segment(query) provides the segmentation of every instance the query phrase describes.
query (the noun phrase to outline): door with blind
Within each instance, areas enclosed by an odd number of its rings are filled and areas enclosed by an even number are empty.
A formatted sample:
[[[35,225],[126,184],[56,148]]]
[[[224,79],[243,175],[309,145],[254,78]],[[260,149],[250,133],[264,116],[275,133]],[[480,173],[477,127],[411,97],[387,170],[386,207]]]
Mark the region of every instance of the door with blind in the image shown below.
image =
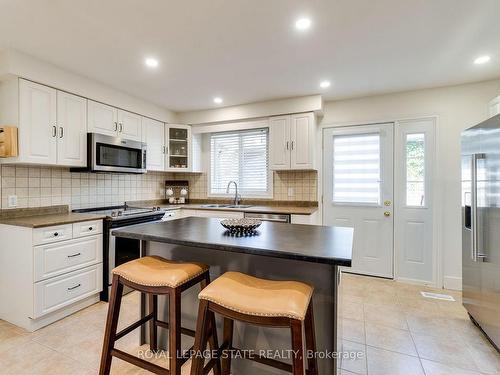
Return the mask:
[[[393,278],[394,247],[393,202],[393,123],[367,125],[325,129],[323,140],[324,144],[323,213],[323,225],[347,226],[354,228],[353,260],[351,268],[345,271],[369,275]]]

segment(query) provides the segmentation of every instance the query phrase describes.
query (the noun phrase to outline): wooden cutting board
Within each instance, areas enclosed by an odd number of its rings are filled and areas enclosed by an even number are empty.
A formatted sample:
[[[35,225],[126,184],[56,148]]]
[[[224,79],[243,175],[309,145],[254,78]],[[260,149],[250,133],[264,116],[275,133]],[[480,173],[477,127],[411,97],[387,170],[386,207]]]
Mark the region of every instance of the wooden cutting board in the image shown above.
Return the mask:
[[[18,156],[18,131],[17,127],[9,126],[0,126],[0,157],[13,157]]]

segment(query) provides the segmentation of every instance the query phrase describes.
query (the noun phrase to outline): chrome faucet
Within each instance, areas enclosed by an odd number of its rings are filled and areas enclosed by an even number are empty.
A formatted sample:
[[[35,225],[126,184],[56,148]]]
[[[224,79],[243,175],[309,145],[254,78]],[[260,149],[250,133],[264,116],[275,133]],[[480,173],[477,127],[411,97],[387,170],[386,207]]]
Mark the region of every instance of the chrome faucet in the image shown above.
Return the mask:
[[[229,181],[229,182],[226,189],[226,194],[228,194],[229,193],[230,185],[233,184],[235,185],[235,192],[234,201],[234,205],[239,205],[238,184],[234,181]]]

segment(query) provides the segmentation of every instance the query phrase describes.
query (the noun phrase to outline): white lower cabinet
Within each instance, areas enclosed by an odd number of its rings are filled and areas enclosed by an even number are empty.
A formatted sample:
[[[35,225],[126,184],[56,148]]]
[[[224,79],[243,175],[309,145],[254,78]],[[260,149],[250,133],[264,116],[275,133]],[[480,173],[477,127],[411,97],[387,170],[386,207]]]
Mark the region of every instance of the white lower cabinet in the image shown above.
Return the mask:
[[[103,267],[101,262],[99,264],[66,274],[36,283],[34,287],[34,313],[33,318],[37,318],[62,308],[80,300],[98,293],[102,290],[102,283]]]
[[[182,209],[182,217],[188,217],[193,216],[198,217],[221,218],[244,218],[244,212],[234,211],[212,210],[198,210],[186,209]]]
[[[102,220],[88,221],[41,228],[31,228],[0,224],[0,238],[2,238],[2,248],[0,252],[0,311],[0,318],[30,331],[34,331],[99,301],[99,294],[102,290],[103,264],[103,247]]]
[[[34,247],[34,267],[35,281],[39,281],[87,266],[98,263],[102,263],[103,255],[103,239],[102,234],[81,239],[76,239],[40,246]]]

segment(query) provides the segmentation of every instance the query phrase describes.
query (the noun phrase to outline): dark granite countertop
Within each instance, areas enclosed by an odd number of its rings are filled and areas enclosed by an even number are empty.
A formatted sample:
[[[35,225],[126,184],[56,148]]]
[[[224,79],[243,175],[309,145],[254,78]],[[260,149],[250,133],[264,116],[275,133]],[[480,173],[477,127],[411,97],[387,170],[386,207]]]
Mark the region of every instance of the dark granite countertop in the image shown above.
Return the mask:
[[[235,237],[226,234],[226,230],[220,225],[219,219],[195,217],[189,217],[165,222],[143,224],[115,230],[113,235],[120,237],[182,245],[231,252],[235,252],[320,263],[345,266],[351,266],[353,239],[353,229],[345,227],[335,227],[263,222],[258,229],[258,235],[250,237]]]

